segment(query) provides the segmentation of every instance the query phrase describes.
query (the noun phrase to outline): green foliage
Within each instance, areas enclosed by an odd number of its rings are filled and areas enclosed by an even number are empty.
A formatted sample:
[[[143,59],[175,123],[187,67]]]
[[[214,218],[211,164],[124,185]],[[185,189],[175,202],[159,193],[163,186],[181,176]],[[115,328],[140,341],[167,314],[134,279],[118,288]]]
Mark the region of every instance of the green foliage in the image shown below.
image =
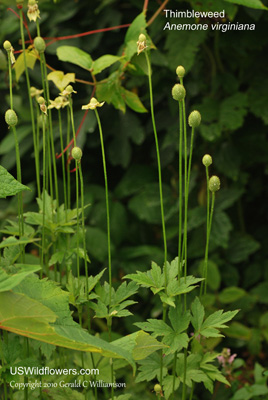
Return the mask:
[[[27,186],[23,185],[19,182],[10,174],[8,172],[5,168],[0,165],[0,178],[1,182],[0,193],[0,198],[5,198],[8,196],[13,196],[25,190],[31,190]]]

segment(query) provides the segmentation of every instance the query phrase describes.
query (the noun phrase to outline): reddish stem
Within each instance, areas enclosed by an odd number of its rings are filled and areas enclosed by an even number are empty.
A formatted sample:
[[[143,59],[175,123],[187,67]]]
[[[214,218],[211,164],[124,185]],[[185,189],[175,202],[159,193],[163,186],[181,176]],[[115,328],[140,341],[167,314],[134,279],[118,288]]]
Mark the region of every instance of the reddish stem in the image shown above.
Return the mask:
[[[112,27],[106,28],[105,28],[89,31],[82,33],[71,35],[64,36],[58,37],[45,37],[42,39],[47,40],[51,40],[51,42],[47,43],[47,46],[57,41],[69,39],[86,36],[93,34],[109,31],[110,31],[122,28],[126,28],[130,26],[132,24],[126,24],[122,25]]]
[[[148,8],[148,6],[149,0],[146,0],[144,1],[143,12],[147,13],[146,12]]]

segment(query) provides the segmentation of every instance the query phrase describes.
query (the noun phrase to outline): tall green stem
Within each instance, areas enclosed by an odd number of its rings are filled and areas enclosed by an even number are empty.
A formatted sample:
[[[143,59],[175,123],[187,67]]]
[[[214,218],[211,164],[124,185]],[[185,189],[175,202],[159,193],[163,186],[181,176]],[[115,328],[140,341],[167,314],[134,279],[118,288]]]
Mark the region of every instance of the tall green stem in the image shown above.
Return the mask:
[[[167,258],[167,248],[166,231],[165,224],[164,209],[163,198],[162,181],[161,164],[159,146],[154,113],[153,98],[152,81],[151,77],[152,73],[151,65],[149,57],[147,51],[145,51],[145,55],[147,63],[148,73],[150,100],[151,116],[154,134],[156,150],[157,158],[158,169],[159,187],[160,203],[161,211],[162,229],[163,233],[164,255],[164,266],[166,266]],[[165,288],[167,285],[167,270],[168,269],[164,268],[165,272]]]
[[[182,144],[183,132],[182,111],[182,104],[180,100],[179,102],[179,122],[180,126],[179,127],[180,131],[179,132],[179,225],[178,246],[178,281],[180,278],[180,274],[182,262],[182,209],[182,156],[183,148]]]
[[[206,195],[207,197],[207,209],[206,228],[206,242],[205,253],[203,269],[202,277],[205,278],[206,273],[207,269],[208,258],[209,238],[209,231],[210,211],[210,201],[209,182],[209,176],[208,167],[206,166],[206,183],[207,191]],[[203,280],[200,287],[200,296],[202,296],[204,290],[204,286],[205,282]]]
[[[97,109],[94,109],[98,125],[100,137],[103,166],[105,186],[105,198],[106,204],[107,226],[107,235],[108,255],[108,259],[109,281],[109,310],[111,306],[112,283],[112,277],[111,254],[111,249],[110,226],[110,221],[109,200],[108,181],[107,176],[106,161],[104,145],[102,129],[101,123]],[[111,316],[107,321],[108,328],[109,340],[111,340],[112,318]],[[113,362],[112,358],[110,359],[111,365],[111,381],[113,382],[114,377],[113,376]],[[114,399],[114,389],[112,386],[111,391],[112,399]]]
[[[23,14],[22,7],[19,11],[20,15],[20,29],[22,45],[24,61],[25,71],[26,80],[27,86],[29,103],[30,107],[31,119],[32,129],[33,139],[34,149],[35,159],[36,177],[38,194],[40,197],[40,178],[39,171],[38,158],[38,154],[37,156],[38,150],[36,140],[36,132],[35,123],[34,112],[33,103],[30,91],[30,81],[28,69],[26,56],[25,39],[23,25]]]
[[[64,202],[66,218],[67,218],[67,207],[68,209],[67,202],[67,196],[66,181],[65,162],[65,158],[63,142],[62,123],[61,112],[59,108],[58,112],[59,128],[60,138],[61,152],[62,170],[63,180],[64,198]],[[66,221],[67,223],[67,220]]]

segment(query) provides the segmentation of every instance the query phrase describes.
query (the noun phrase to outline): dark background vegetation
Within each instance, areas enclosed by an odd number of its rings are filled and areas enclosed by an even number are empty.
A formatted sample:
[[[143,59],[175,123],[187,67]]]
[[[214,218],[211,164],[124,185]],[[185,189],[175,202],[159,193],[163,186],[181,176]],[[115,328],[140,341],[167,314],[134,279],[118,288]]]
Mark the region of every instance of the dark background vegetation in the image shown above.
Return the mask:
[[[176,81],[176,65],[184,65],[187,73],[184,80],[187,93],[186,111],[199,110],[202,115],[202,124],[196,133],[190,198],[189,227],[189,269],[192,274],[200,274],[199,265],[204,254],[205,226],[205,171],[201,162],[203,154],[210,153],[213,159],[211,174],[218,174],[223,185],[217,196],[210,248],[209,291],[207,302],[209,308],[242,309],[226,334],[228,339],[217,348],[228,346],[246,361],[249,369],[255,360],[265,366],[268,335],[268,245],[268,211],[267,205],[268,143],[267,136],[268,114],[268,78],[267,73],[268,57],[267,12],[234,5],[223,1],[214,2],[202,1],[183,2],[172,0],[165,8],[182,10],[190,8],[207,10],[216,6],[227,11],[227,21],[256,24],[255,31],[204,32],[162,31],[167,20],[162,13],[148,26],[148,32],[157,49],[152,52],[154,100],[162,161],[169,260],[173,259],[177,252],[178,214],[178,107],[171,97],[171,89]],[[111,206],[113,258],[113,277],[115,286],[124,274],[148,269],[152,260],[162,264],[163,252],[156,159],[152,126],[149,113],[139,114],[127,107],[124,112],[106,104],[100,111],[105,139]],[[42,36],[56,37],[129,23],[142,11],[143,0],[66,1],[40,1]],[[100,145],[94,114],[89,114],[78,137],[78,144],[82,147],[86,202],[91,204],[87,212],[87,245],[91,263],[91,273],[97,273],[107,261],[105,200]],[[76,46],[91,54],[93,60],[105,54],[122,55],[126,28],[58,42],[46,48],[47,64],[65,72],[75,72],[77,78],[92,81],[89,73],[74,65],[60,62],[56,55],[56,47],[66,44]],[[35,208],[35,181],[30,119],[25,79],[23,75],[14,87],[15,105],[20,121],[19,128],[23,183],[32,187],[33,192],[25,197],[25,211]],[[12,138],[5,125],[3,115],[8,106],[8,75],[4,52],[0,52],[1,127],[0,164],[15,175],[15,153]],[[13,3],[0,1],[0,42],[9,39],[16,50],[20,49],[19,20],[6,8]],[[149,292],[143,291],[134,310],[135,317],[126,319],[126,327],[118,327],[119,334],[134,330],[131,322],[158,315],[161,306],[154,303]],[[121,83],[125,88],[138,94],[144,105],[149,110],[148,78],[141,68],[136,75],[125,69]],[[83,114],[81,106],[89,102],[93,86],[75,83],[77,94],[74,99],[76,127],[80,124]],[[16,200],[1,200],[0,207],[1,226],[16,213]],[[40,89],[39,68],[38,64],[30,74],[32,84]],[[149,21],[161,3],[155,0],[150,0],[147,15]],[[104,79],[118,67],[116,63],[109,71],[105,70],[97,79]],[[58,96],[56,88],[51,84],[52,97]],[[35,37],[34,24],[30,23],[31,34]],[[234,286],[233,292],[225,289]]]

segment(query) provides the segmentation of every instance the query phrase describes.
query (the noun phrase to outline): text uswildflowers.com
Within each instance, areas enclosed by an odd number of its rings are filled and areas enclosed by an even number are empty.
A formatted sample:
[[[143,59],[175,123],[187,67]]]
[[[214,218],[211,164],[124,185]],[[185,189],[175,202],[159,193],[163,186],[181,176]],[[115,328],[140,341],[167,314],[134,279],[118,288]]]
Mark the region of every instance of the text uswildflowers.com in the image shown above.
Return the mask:
[[[45,367],[25,367],[22,366],[18,367],[10,367],[10,371],[11,375],[65,375],[99,375],[99,369],[88,369],[90,368],[84,369],[74,369],[76,368],[70,369],[53,368]]]

